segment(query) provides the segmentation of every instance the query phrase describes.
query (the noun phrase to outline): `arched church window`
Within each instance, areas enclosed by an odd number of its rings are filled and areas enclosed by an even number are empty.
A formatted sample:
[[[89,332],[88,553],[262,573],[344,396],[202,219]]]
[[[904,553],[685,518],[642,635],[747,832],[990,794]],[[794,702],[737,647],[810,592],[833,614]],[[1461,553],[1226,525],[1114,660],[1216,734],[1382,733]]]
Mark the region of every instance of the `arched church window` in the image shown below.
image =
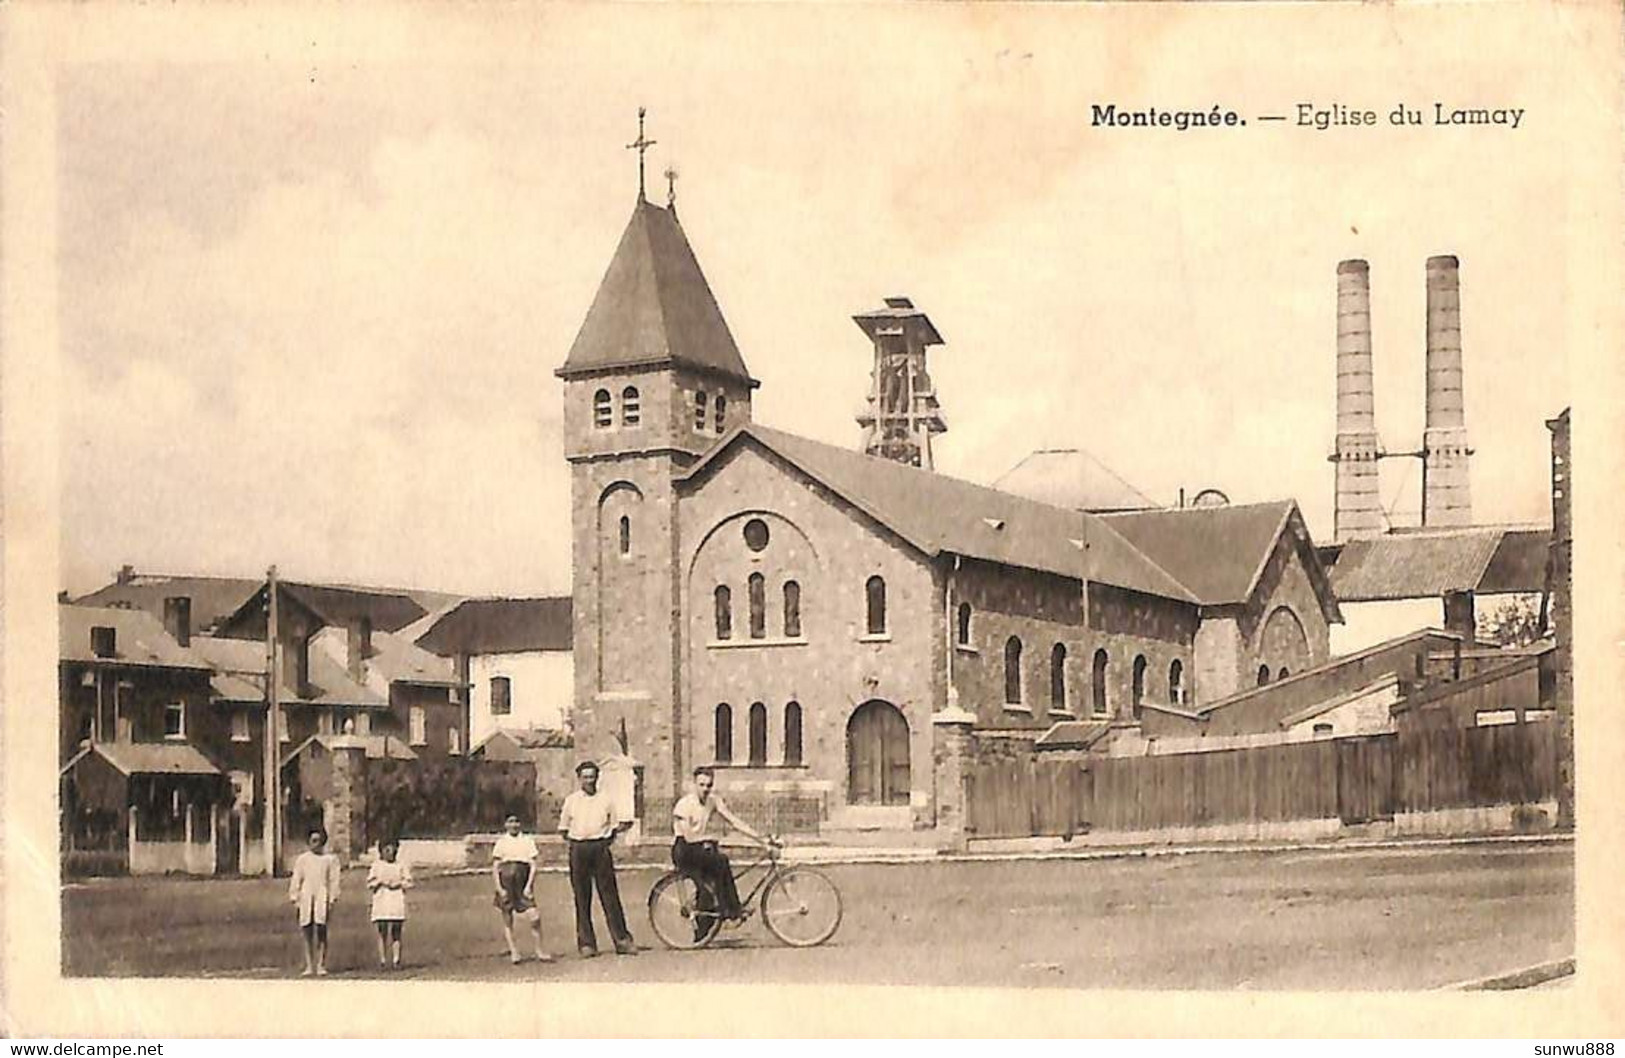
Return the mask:
[[[1107,678],[1108,656],[1104,649],[1098,649],[1094,654],[1091,677],[1092,705],[1093,716],[1101,717],[1108,716]]]
[[[608,389],[600,389],[594,394],[593,405],[593,419],[594,427],[600,429],[608,428],[613,425],[612,399]]]
[[[765,577],[760,573],[752,573],[748,579],[749,638],[760,639],[765,637]]]
[[[726,640],[731,639],[732,630],[731,613],[731,591],[727,585],[718,585],[714,591],[715,617],[715,632],[717,640]]]
[[[798,638],[802,635],[800,607],[800,590],[799,583],[793,580],[787,580],[783,587],[783,634],[785,638]]]
[[[1257,685],[1260,687],[1264,686],[1270,682],[1271,673],[1267,664],[1259,667],[1257,674]]]
[[[881,635],[886,633],[886,586],[882,577],[872,576],[866,581],[866,632],[872,635]]]
[[[1147,660],[1142,654],[1135,658],[1132,669],[1131,700],[1131,714],[1134,719],[1138,720],[1141,716],[1145,693]]]
[[[1185,702],[1185,690],[1183,680],[1183,662],[1179,659],[1175,659],[1170,665],[1168,679],[1168,692],[1170,701],[1174,704],[1182,706]]]
[[[1012,636],[1006,641],[1004,653],[1004,680],[1005,700],[1007,704],[1020,704],[1022,700],[1021,659],[1022,655],[1022,645],[1020,639]]]
[[[1064,713],[1069,711],[1065,674],[1067,651],[1064,644],[1058,643],[1052,647],[1050,681],[1050,690],[1051,696],[1050,707],[1052,711]]]
[[[765,704],[761,702],[751,704],[749,715],[749,731],[748,736],[749,764],[754,767],[760,767],[766,765],[767,743],[767,714]]]
[[[708,397],[705,391],[700,390],[695,393],[694,422],[694,429],[703,432],[707,427]]]
[[[638,426],[641,414],[639,393],[636,387],[626,386],[622,394],[622,405],[621,420],[623,426]]]
[[[630,555],[631,543],[631,529],[629,516],[623,514],[619,519],[619,551],[622,556]]]
[[[725,432],[726,414],[726,398],[720,394],[715,397],[714,408],[714,422],[715,432],[720,435]]]
[[[957,606],[956,621],[956,643],[961,646],[970,646],[971,640],[972,606],[967,602],[962,602]]]
[[[714,723],[714,759],[717,764],[728,764],[732,762],[732,727],[733,723],[731,707],[728,703],[721,703],[716,707]]]
[[[784,733],[784,764],[788,766],[801,766],[803,757],[802,736],[802,712],[798,702],[792,701],[785,706]]]

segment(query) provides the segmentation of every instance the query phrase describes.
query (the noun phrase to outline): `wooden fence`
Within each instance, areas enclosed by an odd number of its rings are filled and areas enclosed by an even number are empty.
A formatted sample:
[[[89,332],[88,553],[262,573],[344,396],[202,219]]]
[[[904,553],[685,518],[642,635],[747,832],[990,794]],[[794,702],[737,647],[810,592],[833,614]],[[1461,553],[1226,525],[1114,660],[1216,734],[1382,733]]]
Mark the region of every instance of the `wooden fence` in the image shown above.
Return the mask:
[[[1040,757],[979,762],[968,770],[968,825],[974,837],[1068,836],[1090,830],[1122,831],[1337,818],[1348,825],[1391,818],[1397,813],[1536,802],[1555,796],[1555,748],[1551,723],[1537,723],[1479,728],[1457,728],[1150,757],[1055,760]]]

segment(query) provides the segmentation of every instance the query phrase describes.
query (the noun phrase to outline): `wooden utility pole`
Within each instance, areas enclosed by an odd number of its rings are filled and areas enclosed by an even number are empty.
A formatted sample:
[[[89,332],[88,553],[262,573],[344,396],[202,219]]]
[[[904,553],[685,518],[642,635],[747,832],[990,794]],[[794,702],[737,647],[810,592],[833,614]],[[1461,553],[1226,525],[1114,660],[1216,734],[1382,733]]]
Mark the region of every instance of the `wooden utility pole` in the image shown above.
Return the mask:
[[[262,790],[264,798],[263,828],[267,873],[274,876],[281,871],[281,839],[279,762],[280,748],[280,681],[278,647],[277,571],[274,565],[268,569],[266,588],[267,625],[266,638],[266,698],[267,708],[264,732],[264,780]]]
[[[1555,635],[1556,688],[1555,717],[1557,793],[1557,827],[1563,830],[1572,830],[1575,822],[1573,657],[1574,641],[1572,585],[1572,483],[1570,410],[1566,409],[1546,424],[1552,435],[1551,448],[1552,531],[1549,556],[1550,617]]]

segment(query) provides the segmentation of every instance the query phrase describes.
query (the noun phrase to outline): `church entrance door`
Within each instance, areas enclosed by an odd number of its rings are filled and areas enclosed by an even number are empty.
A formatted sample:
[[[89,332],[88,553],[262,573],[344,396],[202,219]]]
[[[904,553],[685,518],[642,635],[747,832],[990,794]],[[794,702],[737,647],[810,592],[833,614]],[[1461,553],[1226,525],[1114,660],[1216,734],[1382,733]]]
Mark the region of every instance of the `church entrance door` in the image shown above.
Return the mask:
[[[848,801],[854,804],[887,805],[908,805],[910,795],[909,730],[903,714],[891,703],[872,699],[854,711],[847,724],[847,743],[849,770]]]

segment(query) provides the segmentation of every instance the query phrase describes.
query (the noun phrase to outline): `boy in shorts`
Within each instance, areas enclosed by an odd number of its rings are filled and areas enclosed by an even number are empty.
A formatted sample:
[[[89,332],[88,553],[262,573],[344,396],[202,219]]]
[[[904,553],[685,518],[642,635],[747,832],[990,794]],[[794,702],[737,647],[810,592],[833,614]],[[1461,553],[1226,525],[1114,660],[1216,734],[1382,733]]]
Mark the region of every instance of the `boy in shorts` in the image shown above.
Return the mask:
[[[539,851],[533,838],[521,833],[522,825],[517,814],[510,813],[505,820],[505,833],[498,838],[493,850],[493,878],[495,885],[494,903],[501,915],[504,933],[512,964],[523,962],[513,935],[513,918],[516,913],[526,915],[530,920],[535,939],[536,958],[542,962],[552,962],[552,957],[543,947],[540,916],[534,900],[534,877]]]

